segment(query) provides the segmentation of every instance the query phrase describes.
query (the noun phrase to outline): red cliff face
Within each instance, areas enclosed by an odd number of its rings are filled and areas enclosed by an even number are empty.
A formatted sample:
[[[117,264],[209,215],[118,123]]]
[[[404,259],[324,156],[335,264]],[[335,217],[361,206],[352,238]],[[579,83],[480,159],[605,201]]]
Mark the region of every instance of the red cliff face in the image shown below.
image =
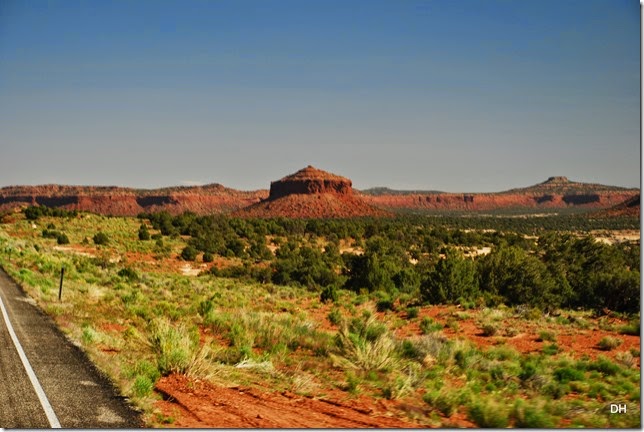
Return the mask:
[[[536,185],[525,188],[519,188],[497,193],[443,193],[439,192],[423,193],[394,193],[366,194],[362,197],[368,202],[376,206],[392,210],[449,211],[489,211],[503,209],[516,209],[528,211],[539,211],[539,209],[555,209],[578,208],[597,209],[611,207],[639,194],[639,190],[614,187],[596,184],[573,182],[562,176],[556,176]]]
[[[509,194],[454,194],[450,193],[426,194],[363,196],[365,201],[376,206],[392,210],[403,209],[441,211],[487,211],[501,209],[523,209],[527,210],[550,209],[559,209],[575,207],[581,207],[590,209],[610,207],[634,196],[638,192],[628,191],[621,192],[602,192],[579,194],[523,194],[519,193]]]
[[[269,199],[273,200],[290,195],[297,194],[319,194],[328,193],[340,195],[353,195],[352,183],[349,179],[319,170],[309,165],[305,168],[291,175],[274,182],[271,182]]]
[[[236,215],[247,217],[281,217],[304,218],[341,218],[367,216],[387,216],[388,212],[371,206],[359,197],[354,195],[351,181],[346,178],[339,176],[309,166],[278,181],[272,182],[268,199],[237,212]]]
[[[271,183],[270,192],[265,190],[247,192],[230,189],[218,184],[190,187],[177,187],[148,190],[113,187],[44,185],[40,186],[15,186],[0,188],[0,212],[33,205],[40,205],[119,216],[134,216],[142,212],[167,211],[174,215],[189,211],[199,214],[230,213],[241,216],[274,217],[324,218],[391,215],[390,211],[422,211],[433,212],[456,211],[490,211],[504,209],[513,209],[526,212],[536,212],[547,209],[584,208],[590,210],[606,209],[639,195],[640,190],[569,181],[566,177],[551,177],[546,181],[530,187],[514,189],[497,193],[475,193],[405,192],[382,189],[376,192],[354,193],[351,180],[309,166],[293,174]],[[628,214],[640,214],[629,207]]]
[[[117,187],[71,186],[45,185],[43,186],[14,186],[0,189],[0,211],[6,211],[19,207],[39,205],[118,216],[135,216],[142,212],[150,212],[167,211],[172,214],[179,214],[185,211],[190,211],[200,214],[230,212],[258,202],[267,196],[267,191],[244,192],[225,188],[220,185],[211,185],[200,187],[182,187],[151,190],[139,190]]]

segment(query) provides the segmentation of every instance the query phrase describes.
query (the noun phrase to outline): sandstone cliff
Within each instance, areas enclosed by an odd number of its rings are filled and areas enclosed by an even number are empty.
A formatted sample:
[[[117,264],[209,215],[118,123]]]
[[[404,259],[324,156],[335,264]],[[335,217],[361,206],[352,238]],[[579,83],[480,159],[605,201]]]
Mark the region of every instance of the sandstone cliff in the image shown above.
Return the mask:
[[[164,210],[174,214],[190,211],[200,214],[230,212],[257,202],[266,197],[267,191],[262,190],[258,191],[246,192],[229,189],[217,184],[203,186],[169,188],[146,190],[117,187],[75,186],[46,185],[38,186],[13,186],[0,189],[0,211],[6,211],[21,207],[39,205],[118,216],[135,216],[142,212],[156,212]]]
[[[233,214],[244,217],[282,217],[305,218],[341,218],[371,216],[385,216],[389,213],[370,205],[354,194],[351,180],[309,166],[293,174],[271,183],[269,197],[261,202],[236,212]]]

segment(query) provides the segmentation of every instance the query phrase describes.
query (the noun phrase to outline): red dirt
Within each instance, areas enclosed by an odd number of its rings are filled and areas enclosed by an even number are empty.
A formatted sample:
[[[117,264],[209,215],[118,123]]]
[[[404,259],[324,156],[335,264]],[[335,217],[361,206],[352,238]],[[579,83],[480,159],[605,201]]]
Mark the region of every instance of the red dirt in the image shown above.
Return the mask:
[[[184,376],[176,374],[160,379],[155,388],[165,397],[155,405],[165,414],[176,419],[170,426],[179,427],[204,428],[208,427],[231,428],[364,428],[368,427],[389,428],[405,428],[420,426],[391,417],[393,414],[373,404],[366,406],[357,401],[341,401],[311,398],[297,395],[291,392],[269,393],[246,387],[219,387],[203,381],[191,380]]]
[[[458,338],[469,340],[482,349],[505,344],[523,354],[541,352],[543,348],[553,342],[539,340],[539,332],[547,330],[554,334],[554,343],[560,348],[561,352],[567,353],[575,358],[586,356],[593,360],[603,356],[614,359],[618,353],[632,349],[640,350],[640,336],[620,334],[616,331],[602,330],[597,328],[599,319],[588,320],[591,328],[587,329],[576,328],[571,324],[562,324],[544,323],[536,320],[530,321],[515,317],[509,317],[495,323],[498,328],[498,334],[491,336],[484,336],[482,326],[476,319],[477,310],[461,311],[472,317],[461,320],[456,319],[457,330],[446,328],[442,331],[449,339]],[[399,336],[413,336],[422,334],[419,324],[422,317],[429,317],[442,324],[446,323],[457,308],[446,306],[431,306],[420,311],[419,319],[409,323],[394,332]],[[619,339],[623,342],[615,349],[607,351],[598,347],[599,341],[605,337],[611,337]],[[617,328],[628,323],[617,318],[610,318],[607,323]],[[503,333],[512,327],[517,333],[511,337]],[[634,365],[639,368],[640,362],[640,357],[634,357]],[[399,317],[405,318],[406,314],[402,312]]]

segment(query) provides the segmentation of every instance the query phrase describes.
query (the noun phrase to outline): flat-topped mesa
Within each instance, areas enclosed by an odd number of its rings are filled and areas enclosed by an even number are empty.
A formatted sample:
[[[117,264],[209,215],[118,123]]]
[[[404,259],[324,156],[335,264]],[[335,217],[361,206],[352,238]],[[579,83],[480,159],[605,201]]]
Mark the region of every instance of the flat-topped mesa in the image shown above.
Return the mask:
[[[273,200],[290,195],[297,194],[315,194],[330,193],[340,195],[353,195],[352,183],[349,179],[317,169],[309,165],[309,166],[279,180],[271,182],[269,200]]]
[[[568,178],[564,176],[552,176],[547,179],[544,183],[545,184],[563,184],[568,183],[570,182]]]

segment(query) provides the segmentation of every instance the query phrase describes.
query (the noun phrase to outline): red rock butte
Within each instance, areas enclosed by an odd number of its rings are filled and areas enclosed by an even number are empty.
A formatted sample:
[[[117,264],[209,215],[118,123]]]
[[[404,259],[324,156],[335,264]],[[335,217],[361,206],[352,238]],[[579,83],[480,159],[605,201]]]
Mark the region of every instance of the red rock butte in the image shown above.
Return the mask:
[[[353,194],[352,183],[349,179],[317,169],[310,165],[305,168],[298,171],[277,181],[271,182],[269,200],[273,200],[293,194],[303,194],[332,193],[342,195],[348,195]]]
[[[236,212],[239,216],[261,217],[324,218],[340,218],[370,216],[386,216],[391,214],[386,211],[375,207],[369,204],[361,197],[355,195],[352,186],[352,180],[309,166],[281,179],[271,183],[269,197],[261,202]]]

